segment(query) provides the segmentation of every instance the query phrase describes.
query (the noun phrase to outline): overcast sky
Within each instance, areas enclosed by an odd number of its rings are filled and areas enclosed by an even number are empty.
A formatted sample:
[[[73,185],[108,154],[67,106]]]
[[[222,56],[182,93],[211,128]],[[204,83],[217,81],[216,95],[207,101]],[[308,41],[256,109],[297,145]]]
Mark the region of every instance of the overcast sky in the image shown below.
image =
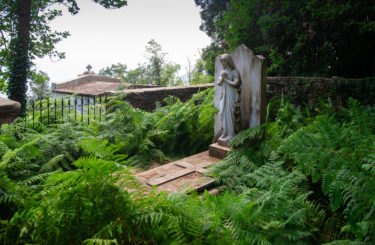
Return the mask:
[[[44,71],[50,76],[52,82],[66,81],[73,78],[85,71],[85,67],[89,64],[93,67],[93,71],[97,72],[102,68],[118,62],[127,64],[129,68],[135,68],[137,64],[145,62],[145,47],[148,41],[152,39],[161,44],[164,51],[168,53],[167,60],[180,64],[182,68],[180,75],[186,73],[184,69],[187,57],[193,60],[199,57],[199,50],[209,45],[210,39],[205,33],[199,30],[200,22],[199,9],[192,0],[128,0],[128,5],[120,9],[108,10],[90,0],[77,0],[78,5],[81,9],[79,13],[73,16],[65,11],[63,16],[57,18],[49,25],[54,29],[61,31],[69,31],[71,35],[57,45],[57,49],[66,53],[66,59],[58,61],[52,61],[47,57],[36,61],[37,69]]]

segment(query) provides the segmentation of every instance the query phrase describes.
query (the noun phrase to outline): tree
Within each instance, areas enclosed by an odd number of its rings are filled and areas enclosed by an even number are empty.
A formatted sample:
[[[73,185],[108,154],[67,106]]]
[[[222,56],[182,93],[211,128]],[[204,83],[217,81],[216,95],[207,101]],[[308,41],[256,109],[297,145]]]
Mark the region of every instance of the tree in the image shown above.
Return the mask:
[[[210,37],[215,41],[213,42],[219,42],[223,40],[223,37],[218,34],[217,29],[217,24],[216,26],[217,21],[221,20],[222,17],[225,12],[225,11],[229,6],[230,0],[194,0],[196,5],[201,7],[199,8],[203,9],[201,10],[200,15],[202,20],[202,24],[200,26],[200,30],[204,31]]]
[[[147,57],[149,61],[149,67],[148,72],[149,70],[149,76],[151,79],[152,83],[156,83],[155,84],[160,86],[162,82],[161,81],[161,73],[163,64],[165,63],[164,58],[166,54],[162,52],[162,48],[160,44],[158,43],[153,39],[152,39],[148,42],[148,46],[146,46]]]
[[[214,42],[207,46],[207,47],[202,49],[201,57],[204,62],[203,68],[209,75],[214,76],[215,74],[215,62],[216,58],[219,54],[224,52],[224,49],[220,47],[216,44]]]
[[[46,73],[41,71],[34,71],[30,72],[32,73],[31,77],[29,80],[30,95],[28,96],[30,100],[40,100],[48,98],[51,96],[51,91],[49,87],[49,83],[50,79]]]
[[[207,73],[205,67],[205,61],[201,60],[203,59],[198,59],[192,71],[189,82],[190,85],[199,84],[212,83],[214,80],[214,76]]]
[[[285,1],[267,0],[263,1],[255,0],[231,1],[230,6],[216,23],[216,31],[223,36],[228,43],[230,50],[243,43],[259,54],[266,56],[270,61],[269,73],[275,75],[303,75],[359,77],[375,76],[375,48],[373,44],[375,39],[375,11],[372,0],[345,1],[339,0],[306,0]]]
[[[42,0],[38,1],[24,0],[17,0],[13,1],[1,1],[0,6],[1,29],[0,72],[2,78],[0,81],[0,88],[4,88],[5,81],[8,81],[8,97],[22,103],[23,111],[26,103],[27,81],[28,73],[32,65],[31,61],[35,56],[42,57],[46,54],[60,58],[64,58],[64,54],[55,51],[55,44],[70,35],[66,32],[60,32],[52,31],[48,25],[49,20],[50,21],[63,13],[59,10],[52,9],[52,5],[57,4],[62,4],[68,7],[68,11],[73,14],[78,13],[79,9],[76,0]],[[126,5],[128,0],[93,0],[106,8],[118,8]]]
[[[174,64],[173,62],[169,62],[165,60],[166,53],[163,52],[160,44],[153,39],[151,39],[146,47],[146,58],[148,59],[148,63],[146,66],[147,79],[149,79],[149,83],[154,85],[161,86],[171,86],[181,84],[182,80],[177,78],[177,71],[181,68],[179,64]]]
[[[123,80],[125,79],[127,72],[127,65],[125,64],[118,63],[116,64],[112,64],[112,65],[102,69],[99,72],[99,74],[112,77],[115,78],[119,78]]]
[[[187,63],[185,66],[185,68],[187,81],[190,85],[191,79],[192,81],[193,71],[193,67],[191,59],[188,57],[186,57]]]
[[[125,83],[136,84],[144,84],[162,86],[171,86],[178,85],[182,84],[182,80],[178,76],[177,74],[180,68],[180,65],[165,60],[167,53],[164,53],[160,44],[153,39],[151,39],[146,47],[145,46],[147,62],[139,65],[135,69],[127,70],[127,65],[125,64],[117,63],[100,70],[99,74],[106,75],[113,77],[120,77]]]
[[[16,7],[15,7],[17,15],[17,36],[13,38],[10,45],[11,51],[10,55],[9,78],[8,90],[9,98],[16,101],[20,102],[22,106],[22,110],[25,110],[26,103],[27,81],[27,74],[29,67],[29,54],[30,36],[31,0],[19,0],[15,1]]]
[[[134,69],[128,71],[126,76],[123,80],[127,83],[134,84],[149,84],[149,80],[150,81],[147,76],[147,70],[145,65],[138,64],[138,67]]]

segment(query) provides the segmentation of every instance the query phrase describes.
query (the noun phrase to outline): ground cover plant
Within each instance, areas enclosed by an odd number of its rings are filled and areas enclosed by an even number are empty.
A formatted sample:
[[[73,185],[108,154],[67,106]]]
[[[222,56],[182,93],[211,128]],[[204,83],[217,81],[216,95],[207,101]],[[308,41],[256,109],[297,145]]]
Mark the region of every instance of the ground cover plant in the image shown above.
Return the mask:
[[[162,161],[166,158],[189,155],[204,150],[213,139],[213,90],[207,90],[196,95],[185,104],[173,98],[166,99],[167,106],[158,106],[155,112],[151,113],[135,109],[118,97],[113,99],[108,105],[108,113],[104,121],[83,126],[72,121],[47,127],[42,124],[32,130],[30,123],[19,122],[2,128],[0,140],[0,243],[5,244],[352,244],[373,244],[375,225],[375,157],[374,152],[375,108],[365,107],[350,99],[348,108],[338,108],[323,102],[310,108],[297,107],[284,100],[272,101],[267,105],[267,124],[244,131],[237,135],[232,142],[232,151],[227,158],[213,167],[210,172],[216,179],[220,194],[213,197],[207,194],[168,194],[144,189],[129,170],[129,166],[147,167],[151,161]]]

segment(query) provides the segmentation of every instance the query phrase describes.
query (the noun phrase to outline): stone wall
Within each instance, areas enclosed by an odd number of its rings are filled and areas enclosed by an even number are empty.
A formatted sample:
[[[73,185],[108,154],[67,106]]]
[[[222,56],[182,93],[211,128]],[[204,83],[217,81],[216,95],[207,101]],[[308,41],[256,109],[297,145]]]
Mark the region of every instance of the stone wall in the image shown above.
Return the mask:
[[[133,89],[129,89],[121,91],[126,94],[125,100],[129,102],[133,107],[142,109],[148,111],[152,111],[156,108],[155,103],[160,102],[163,106],[163,100],[170,96],[174,96],[178,98],[183,102],[189,100],[192,96],[194,94],[198,92],[214,86],[214,84],[206,84],[202,85],[185,86],[167,87],[155,88]]]
[[[131,84],[127,83],[129,84],[125,84],[125,89],[132,89],[147,88],[153,88],[162,87],[160,86],[153,85],[139,84]]]
[[[354,98],[364,105],[375,105],[375,77],[358,79],[351,79],[335,77],[331,78],[313,77],[267,77],[267,91],[266,95],[268,101],[275,98],[279,98],[283,95],[289,101],[294,104],[303,105],[303,104],[310,105],[318,103],[320,98],[327,100],[329,97],[335,106],[345,105],[350,97]]]
[[[21,104],[18,102],[11,100],[10,100],[3,98],[0,97],[0,125],[2,124],[9,123],[13,122],[20,112],[21,108]]]
[[[319,102],[319,98],[326,99],[330,98],[333,103],[338,106],[346,104],[349,97],[353,97],[365,105],[375,105],[375,78],[354,79],[336,78],[306,77],[267,77],[267,89],[266,96],[268,101],[282,96],[292,103],[299,105],[311,105]],[[151,111],[155,109],[155,102],[162,102],[167,97],[171,95],[177,97],[183,101],[190,99],[194,93],[201,91],[214,86],[211,82],[210,84],[186,86],[150,88],[130,89],[123,90],[122,92],[127,94],[126,99],[133,107]]]

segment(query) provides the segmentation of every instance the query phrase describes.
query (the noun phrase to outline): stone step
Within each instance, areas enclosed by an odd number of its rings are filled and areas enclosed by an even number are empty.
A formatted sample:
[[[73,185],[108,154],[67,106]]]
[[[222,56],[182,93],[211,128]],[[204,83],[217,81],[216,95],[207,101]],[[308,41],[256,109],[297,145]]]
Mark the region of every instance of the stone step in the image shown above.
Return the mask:
[[[215,188],[211,188],[213,189],[209,189],[207,190],[210,195],[215,195],[219,194],[219,190]]]
[[[231,148],[229,148],[225,146],[219,145],[218,143],[214,143],[209,146],[209,155],[216,158],[222,159],[226,157],[230,149]]]

